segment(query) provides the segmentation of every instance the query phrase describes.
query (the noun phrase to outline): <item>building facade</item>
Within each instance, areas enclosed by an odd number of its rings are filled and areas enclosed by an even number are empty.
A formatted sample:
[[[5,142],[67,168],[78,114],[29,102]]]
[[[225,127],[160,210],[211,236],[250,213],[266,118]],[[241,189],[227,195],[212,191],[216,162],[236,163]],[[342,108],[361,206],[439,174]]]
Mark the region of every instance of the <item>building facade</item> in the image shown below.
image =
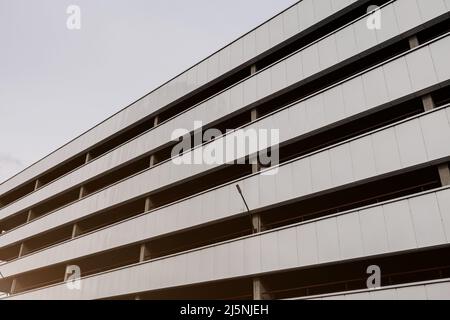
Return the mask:
[[[0,290],[6,299],[375,299],[450,299],[450,0],[303,0],[240,38],[0,185]],[[220,145],[239,130],[277,132],[277,139],[248,149],[231,159],[244,161],[178,163],[175,159],[188,158],[203,148]],[[182,140],[192,137],[188,148],[173,153]],[[212,129],[222,134],[194,139]],[[273,158],[269,164],[262,161],[262,151]],[[175,133],[182,128],[186,134],[181,141]]]

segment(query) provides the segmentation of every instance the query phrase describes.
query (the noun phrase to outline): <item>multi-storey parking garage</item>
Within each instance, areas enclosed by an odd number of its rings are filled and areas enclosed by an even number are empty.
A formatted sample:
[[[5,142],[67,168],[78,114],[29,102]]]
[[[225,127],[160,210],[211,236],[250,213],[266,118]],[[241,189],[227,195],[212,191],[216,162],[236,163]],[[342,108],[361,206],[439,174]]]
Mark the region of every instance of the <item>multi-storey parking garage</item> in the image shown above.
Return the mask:
[[[424,298],[450,298],[450,0],[303,0],[255,29],[0,185],[0,289],[7,299],[235,299]],[[266,174],[275,169],[255,163],[175,164],[172,150],[178,142],[170,137],[179,128],[193,129],[195,121],[202,121],[203,129],[279,129],[279,143],[268,148],[280,155],[275,174]],[[367,266],[375,265],[381,269],[381,289],[367,289]],[[197,141],[181,156],[188,156],[204,145],[220,144],[232,131],[209,141]],[[81,270],[81,286],[73,288],[66,283],[73,265]],[[366,11],[375,4],[381,25],[371,27],[368,23],[375,13]]]

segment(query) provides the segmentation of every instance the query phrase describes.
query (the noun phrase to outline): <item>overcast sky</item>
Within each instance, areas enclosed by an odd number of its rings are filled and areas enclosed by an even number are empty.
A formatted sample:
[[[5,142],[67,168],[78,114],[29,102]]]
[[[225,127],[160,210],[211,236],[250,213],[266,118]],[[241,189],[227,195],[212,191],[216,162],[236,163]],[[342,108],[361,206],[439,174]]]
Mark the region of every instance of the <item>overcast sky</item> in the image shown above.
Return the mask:
[[[0,0],[0,183],[124,107],[289,6],[298,0],[68,0]],[[78,5],[81,9],[81,30],[67,30],[66,23],[69,16],[66,12],[68,5]]]

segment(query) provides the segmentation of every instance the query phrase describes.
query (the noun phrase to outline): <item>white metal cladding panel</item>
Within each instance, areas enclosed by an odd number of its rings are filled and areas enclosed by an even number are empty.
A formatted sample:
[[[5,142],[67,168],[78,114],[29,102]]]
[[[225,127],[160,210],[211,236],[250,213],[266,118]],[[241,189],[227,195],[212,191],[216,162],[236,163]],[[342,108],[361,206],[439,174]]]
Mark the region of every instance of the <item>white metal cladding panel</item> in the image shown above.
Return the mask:
[[[244,86],[242,85],[238,85],[240,86],[236,86],[231,89],[230,90],[230,104],[233,105],[244,105]],[[198,117],[195,118],[197,119],[201,119],[202,117],[200,116]]]
[[[207,78],[209,79],[213,79],[218,77],[219,76],[220,68],[220,55],[216,54],[217,55],[213,55],[209,60],[208,58],[207,69]]]
[[[277,181],[276,175],[259,175],[249,179],[258,179],[259,200],[258,207],[262,207],[285,200],[287,196],[276,191],[276,185],[285,184],[287,189],[293,187],[292,197],[298,197],[307,194],[302,192],[311,190],[316,192],[339,186],[332,178],[338,175],[338,172],[345,171],[357,181],[378,175],[405,168],[403,163],[412,164],[417,164],[438,159],[450,155],[450,124],[447,118],[447,107],[424,115],[420,119],[421,126],[415,129],[424,132],[429,150],[439,150],[435,153],[428,152],[427,158],[419,159],[405,159],[401,162],[399,156],[387,156],[386,151],[390,154],[392,150],[386,149],[385,145],[392,149],[398,150],[398,139],[395,134],[391,134],[390,138],[386,140],[386,133],[394,132],[404,126],[409,126],[409,122],[403,122],[399,124],[346,143],[351,154],[352,173],[347,163],[336,163],[332,166],[331,155],[338,149],[342,148],[344,144],[330,148],[281,167],[280,170],[291,170],[289,166],[294,166],[294,175],[285,174],[277,179],[298,178],[293,181]],[[52,213],[0,236],[0,246],[8,245],[27,237],[79,219],[88,215],[142,195],[163,186],[205,170],[214,166],[202,165],[178,166],[169,161],[159,167],[146,171]],[[228,209],[232,212],[242,212],[244,207],[237,194],[231,190],[228,199]],[[432,136],[436,132],[440,134],[439,138]],[[170,174],[174,168],[177,175]],[[202,205],[200,200],[198,206],[201,210]],[[202,221],[202,216],[198,215],[198,220]],[[304,175],[298,176],[297,170]],[[190,208],[189,212],[198,212]],[[422,162],[413,163],[418,160]]]
[[[397,297],[401,300],[426,300],[427,298],[425,287],[421,286],[416,286],[418,287],[405,287],[404,289],[397,291]]]
[[[376,45],[377,41],[376,32],[372,30],[367,27],[367,19],[362,19],[357,22],[354,27],[356,39],[356,43],[359,51],[364,51]],[[399,1],[403,1],[405,0],[401,0]],[[381,14],[383,14],[382,11]]]
[[[272,67],[271,70],[272,86],[271,90],[275,92],[280,90],[286,87],[287,85],[287,69],[286,62],[281,62]],[[243,105],[242,102],[241,105]]]
[[[441,214],[442,212],[443,228],[444,226],[447,241],[450,242],[450,190],[447,190],[437,195],[438,200],[438,204]]]
[[[422,20],[423,19],[428,19],[428,17],[434,17],[438,15],[447,10],[445,5],[444,0],[417,0],[418,5]],[[429,6],[431,1],[434,1],[433,5]]]
[[[308,26],[312,25],[314,21],[316,21],[314,9],[314,3],[317,1],[311,0],[307,0],[299,3],[298,11],[299,13],[300,21],[300,25],[302,29],[306,29]]]
[[[318,236],[316,228],[316,223],[311,223],[302,225],[296,228],[297,234],[298,259],[301,265],[310,265],[317,264],[319,260],[318,253]]]
[[[319,95],[315,96],[310,99],[306,100],[305,105],[306,103],[306,120],[309,126],[309,128],[319,128],[323,126],[325,119],[325,109],[324,105],[323,96],[322,95]]]
[[[290,164],[292,166],[294,174],[293,173],[294,186],[294,190],[303,194],[308,194],[313,192],[312,183],[312,179],[311,162],[310,158],[305,158],[301,161],[294,162]]]
[[[269,32],[270,36],[269,35],[270,40],[270,44],[272,47],[277,45],[287,38],[284,35],[283,17],[284,16],[280,15],[271,20],[268,24],[269,28]]]
[[[245,246],[243,241],[237,241],[239,242],[234,242],[229,245],[228,247],[229,251],[229,255],[228,264],[230,272],[229,273],[231,276],[238,275],[245,273],[244,257],[245,253]],[[208,261],[204,260],[203,262],[207,265],[208,265]]]
[[[256,56],[256,43],[257,33],[252,32],[248,34],[243,37],[243,42],[244,60],[249,60],[253,57]],[[285,18],[290,20],[286,23],[288,23],[292,22],[290,18]],[[296,11],[289,11],[292,12],[296,13]],[[219,60],[220,62],[220,58],[219,56]]]
[[[423,83],[431,81],[437,81],[437,76],[435,70],[433,70],[433,63],[431,55],[429,50],[419,50],[413,52],[407,57],[407,61],[409,68],[412,84],[414,89],[417,90],[422,87]]]
[[[148,290],[154,290],[169,287],[250,275],[267,272],[280,271],[291,268],[304,267],[347,259],[355,259],[370,255],[372,251],[367,251],[359,222],[367,214],[372,214],[374,208],[364,208],[338,216],[273,231],[180,254],[83,279],[82,294],[66,289],[65,285],[58,285],[17,296],[11,298],[41,299],[52,298],[81,298],[88,299],[101,298]],[[448,244],[448,242],[436,238],[426,244],[419,241],[421,232],[418,228],[433,228],[435,221],[427,219],[429,214],[428,210],[423,210],[423,205],[437,207],[437,197],[433,194],[425,194],[380,205],[383,215],[387,217],[397,210],[402,220],[405,214],[412,215],[423,222],[423,226],[414,226],[411,222],[412,234],[404,239],[403,247],[397,247],[398,239],[389,239],[389,246],[379,254],[394,253],[405,248],[415,249]],[[426,292],[420,289],[416,290],[410,289],[402,291],[401,298],[413,297]],[[385,219],[381,229],[389,233],[393,223],[392,219]],[[442,288],[432,292],[443,292]],[[175,276],[179,272],[184,274]]]
[[[279,134],[279,141],[287,141],[297,133],[297,128],[290,126],[292,122],[289,116],[289,110],[284,110],[269,117],[272,121],[266,121],[265,123],[261,122],[258,123],[258,129],[262,129],[266,128],[272,130],[278,130]],[[267,127],[264,126],[267,124]]]
[[[312,156],[310,160],[311,166],[312,183],[313,191],[316,192],[326,189],[328,186],[332,185],[331,170],[331,163],[330,152],[327,150],[316,154]]]
[[[377,291],[373,290],[370,293],[370,299],[375,300],[395,300],[396,298],[396,291],[394,290],[381,290]]]
[[[169,140],[173,131],[179,128],[192,129],[195,120],[200,120],[206,125],[263,97],[305,77],[303,73],[303,68],[311,68],[315,64],[309,60],[307,51],[312,49],[307,48],[305,52],[301,52],[226,91],[178,117],[131,141],[98,159],[58,180],[17,202],[0,210],[0,219],[24,209],[36,203],[61,192],[71,186],[75,186],[107,170],[157,148]],[[337,99],[335,105],[327,94],[314,97],[305,103],[311,104],[308,108],[308,119],[304,119],[311,128],[317,128],[325,124],[325,118],[329,119],[329,123],[343,119],[330,117],[335,113],[342,116],[344,108],[349,116],[397,98],[404,94],[411,93],[409,71],[404,69],[407,64],[405,58],[400,58],[385,65],[344,83],[343,87],[339,86],[330,90],[343,95]],[[446,44],[441,45],[432,44],[430,50],[436,60],[434,67],[429,65],[429,71],[448,69],[444,55],[439,51],[446,50],[450,41],[438,41]],[[420,90],[437,82],[436,75],[423,80],[415,86],[414,90]],[[413,55],[424,58],[428,63],[432,61],[431,55],[426,48],[422,48],[419,53],[414,52]],[[314,63],[319,67],[319,60],[317,56]],[[327,37],[319,43],[327,43]],[[441,71],[440,82],[445,74]],[[292,73],[292,69],[298,71],[298,74]],[[345,32],[345,28],[337,33]],[[409,68],[415,68],[413,63]],[[306,66],[301,66],[304,61]],[[297,122],[294,127],[299,127]],[[300,116],[293,119],[301,119]]]
[[[261,272],[261,263],[262,259],[261,250],[261,242],[259,237],[252,237],[244,240],[244,272],[247,274],[255,274]]]
[[[292,56],[291,57],[291,58],[286,60],[287,76],[287,85],[289,86],[295,83],[296,83],[298,78],[304,78],[303,68],[302,61],[302,55],[300,54],[296,54]]]
[[[286,37],[291,37],[295,35],[298,31],[300,28],[299,15],[298,10],[288,10],[282,17],[283,23],[283,27],[284,33]]]
[[[318,258],[321,263],[329,262],[338,260],[340,257],[340,249],[339,236],[336,218],[331,218],[325,220],[319,221],[316,226],[317,235],[318,241]]]
[[[263,52],[265,48],[270,47],[270,31],[267,23],[256,30],[256,51],[257,55],[262,53]]]
[[[446,240],[445,232],[442,224],[443,223],[435,193],[428,196],[410,200],[411,212],[413,222],[416,232],[416,238],[419,246],[426,246],[441,242],[445,242]],[[428,212],[428,216],[425,216],[420,212]],[[428,221],[424,221],[425,218]]]
[[[338,55],[336,39],[336,35],[332,34],[319,43],[319,57],[321,68],[325,69],[332,66],[338,62]]]
[[[377,30],[376,34],[378,41],[384,42],[385,41],[391,38],[397,34],[399,34],[399,28],[398,23],[396,17],[395,7],[393,6],[387,6],[382,15],[382,27],[378,30]],[[443,10],[444,13],[447,10]]]
[[[269,93],[273,92],[271,90],[271,79],[270,68],[269,68],[256,75],[255,77],[249,79],[248,81],[256,81],[257,93],[256,97],[258,101],[260,99],[266,97]],[[285,61],[280,62],[285,64]]]
[[[401,32],[407,31],[415,27],[417,21],[421,20],[419,8],[416,0],[411,1],[402,1],[394,3],[397,19]]]
[[[430,45],[430,49],[432,56],[433,62],[434,60],[435,65],[439,65],[441,67],[436,68],[437,75],[439,80],[442,81],[450,77],[450,65],[448,62],[448,54],[450,51],[450,42],[445,42],[447,41],[441,42],[439,41]]]
[[[278,244],[277,233],[272,232],[260,236],[261,246],[261,250],[263,254],[261,256],[261,272],[268,272],[278,268],[279,261],[278,258]]]
[[[259,207],[263,207],[271,204],[275,202],[276,200],[276,180],[275,175],[259,175],[258,180],[258,187],[260,196]]]
[[[388,243],[387,232],[385,228],[385,220],[383,211],[383,207],[374,207],[366,210],[365,215],[360,216],[361,228],[361,232],[363,241],[362,242],[364,250],[368,255],[374,255],[379,254],[388,250]]]
[[[311,76],[320,71],[320,64],[319,59],[318,44],[316,43],[299,52],[302,56],[302,62],[303,76],[306,78]]]
[[[376,170],[374,150],[373,149],[371,136],[366,136],[360,139],[355,140],[350,143],[351,152],[352,156],[352,167],[354,171],[353,175],[356,180],[362,180],[376,174]]]
[[[276,185],[275,195],[277,200],[285,201],[294,198],[296,193],[294,189],[294,182],[292,178],[293,174],[293,170],[292,166],[288,166],[290,167],[280,171],[275,175]]]
[[[422,131],[420,125],[420,120],[418,119],[409,122],[403,126],[396,128],[396,135],[399,142],[399,148],[400,158],[403,166],[408,166],[421,162],[427,158],[426,149]]]
[[[354,237],[357,233],[362,240],[362,232],[361,228],[360,217],[356,215],[343,215],[337,217],[337,220],[339,236],[338,235],[341,256],[344,260],[356,256],[360,256],[364,254],[363,241],[354,241]]]
[[[347,293],[321,297],[311,298],[311,300],[356,300],[360,299],[371,300],[450,300],[450,281],[443,280],[445,281],[438,281],[434,282],[413,284],[396,287],[391,287],[365,291],[352,293],[351,291]],[[308,296],[302,299],[309,299]]]
[[[391,100],[397,99],[405,95],[409,92],[412,92],[412,86],[409,75],[408,67],[405,59],[398,59],[389,64],[388,64],[383,68],[386,82],[387,94]]]
[[[338,11],[346,7],[352,3],[354,1],[350,0],[332,0],[331,2],[333,10],[337,12]]]
[[[374,151],[375,157],[375,161],[377,172],[388,172],[395,168],[401,167],[399,152],[398,140],[395,134],[395,128],[391,128],[378,133],[374,135],[372,140]]]
[[[353,181],[354,181],[352,163],[352,159],[350,147],[348,144],[344,144],[344,145],[333,148],[330,152],[331,163],[332,181],[333,185],[344,185]]]
[[[357,114],[365,110],[368,104],[366,104],[365,89],[363,83],[363,77],[359,76],[343,83],[342,88],[344,96],[345,108],[347,114]]]
[[[243,45],[243,41],[238,41],[231,44],[230,49],[231,50],[230,57],[231,65],[234,67],[238,66],[242,63],[243,59],[243,49],[244,49]],[[204,83],[206,82],[202,82],[200,83]]]
[[[363,75],[363,79],[364,89],[366,99],[366,103],[370,105],[379,105],[388,100],[388,95],[387,91],[386,82],[384,78],[384,69],[376,68]]]
[[[299,259],[298,253],[297,236],[297,229],[295,228],[279,231],[277,233],[277,241],[279,245],[278,248],[278,255],[279,267],[283,269],[288,269],[297,266]]]
[[[433,157],[438,158],[447,156],[450,149],[450,145],[447,139],[450,135],[450,128],[445,125],[449,123],[449,118],[435,114],[432,114],[428,117],[421,119],[421,125],[426,147],[427,151],[428,157]],[[441,129],[437,129],[440,125],[444,125]]]
[[[316,20],[320,21],[324,19],[331,14],[332,10],[332,0],[323,0],[321,1],[313,1],[314,5],[314,9],[315,17]]]
[[[399,300],[427,300],[425,288],[422,286],[418,286],[416,287],[406,287],[401,290],[397,291],[397,296]]]
[[[229,70],[231,69],[230,60],[230,47],[227,47],[223,49],[218,53],[219,55],[219,73],[221,74],[225,73]],[[192,90],[194,89],[193,87]]]
[[[331,123],[335,122],[335,119],[344,119],[346,115],[345,104],[343,90],[342,86],[338,86],[331,88],[323,93],[324,108],[325,118],[325,123]]]
[[[338,55],[339,60],[343,61],[353,56],[353,53],[358,51],[357,43],[356,39],[355,30],[353,27],[347,27],[338,32],[335,35],[336,43]]]
[[[98,126],[89,131],[18,175],[0,186],[0,194],[5,192],[47,170],[117,132],[201,86],[269,49],[277,43],[283,41],[300,32],[310,27],[321,20],[320,16],[325,18],[324,14],[332,14],[342,9],[342,5],[349,5],[357,1],[355,0],[341,1],[330,8],[321,6],[318,2],[323,1],[304,0],[258,28],[192,68],[160,88],[156,90]],[[262,30],[269,29],[269,25],[274,27],[271,34],[263,33],[262,38],[258,43],[256,52],[248,51],[244,58],[243,48],[247,38],[260,34]],[[317,12],[317,18],[311,17],[308,8],[314,6]],[[299,22],[297,16],[299,12],[310,19]],[[286,33],[283,22],[290,27]]]
[[[416,247],[415,239],[414,228],[410,211],[408,202],[399,202],[384,209],[384,217],[386,222],[387,228],[387,232],[389,247],[392,251],[398,251],[411,249]]]
[[[431,285],[427,285],[425,286],[427,294],[428,299],[433,300],[450,300],[450,283],[438,283]]]

